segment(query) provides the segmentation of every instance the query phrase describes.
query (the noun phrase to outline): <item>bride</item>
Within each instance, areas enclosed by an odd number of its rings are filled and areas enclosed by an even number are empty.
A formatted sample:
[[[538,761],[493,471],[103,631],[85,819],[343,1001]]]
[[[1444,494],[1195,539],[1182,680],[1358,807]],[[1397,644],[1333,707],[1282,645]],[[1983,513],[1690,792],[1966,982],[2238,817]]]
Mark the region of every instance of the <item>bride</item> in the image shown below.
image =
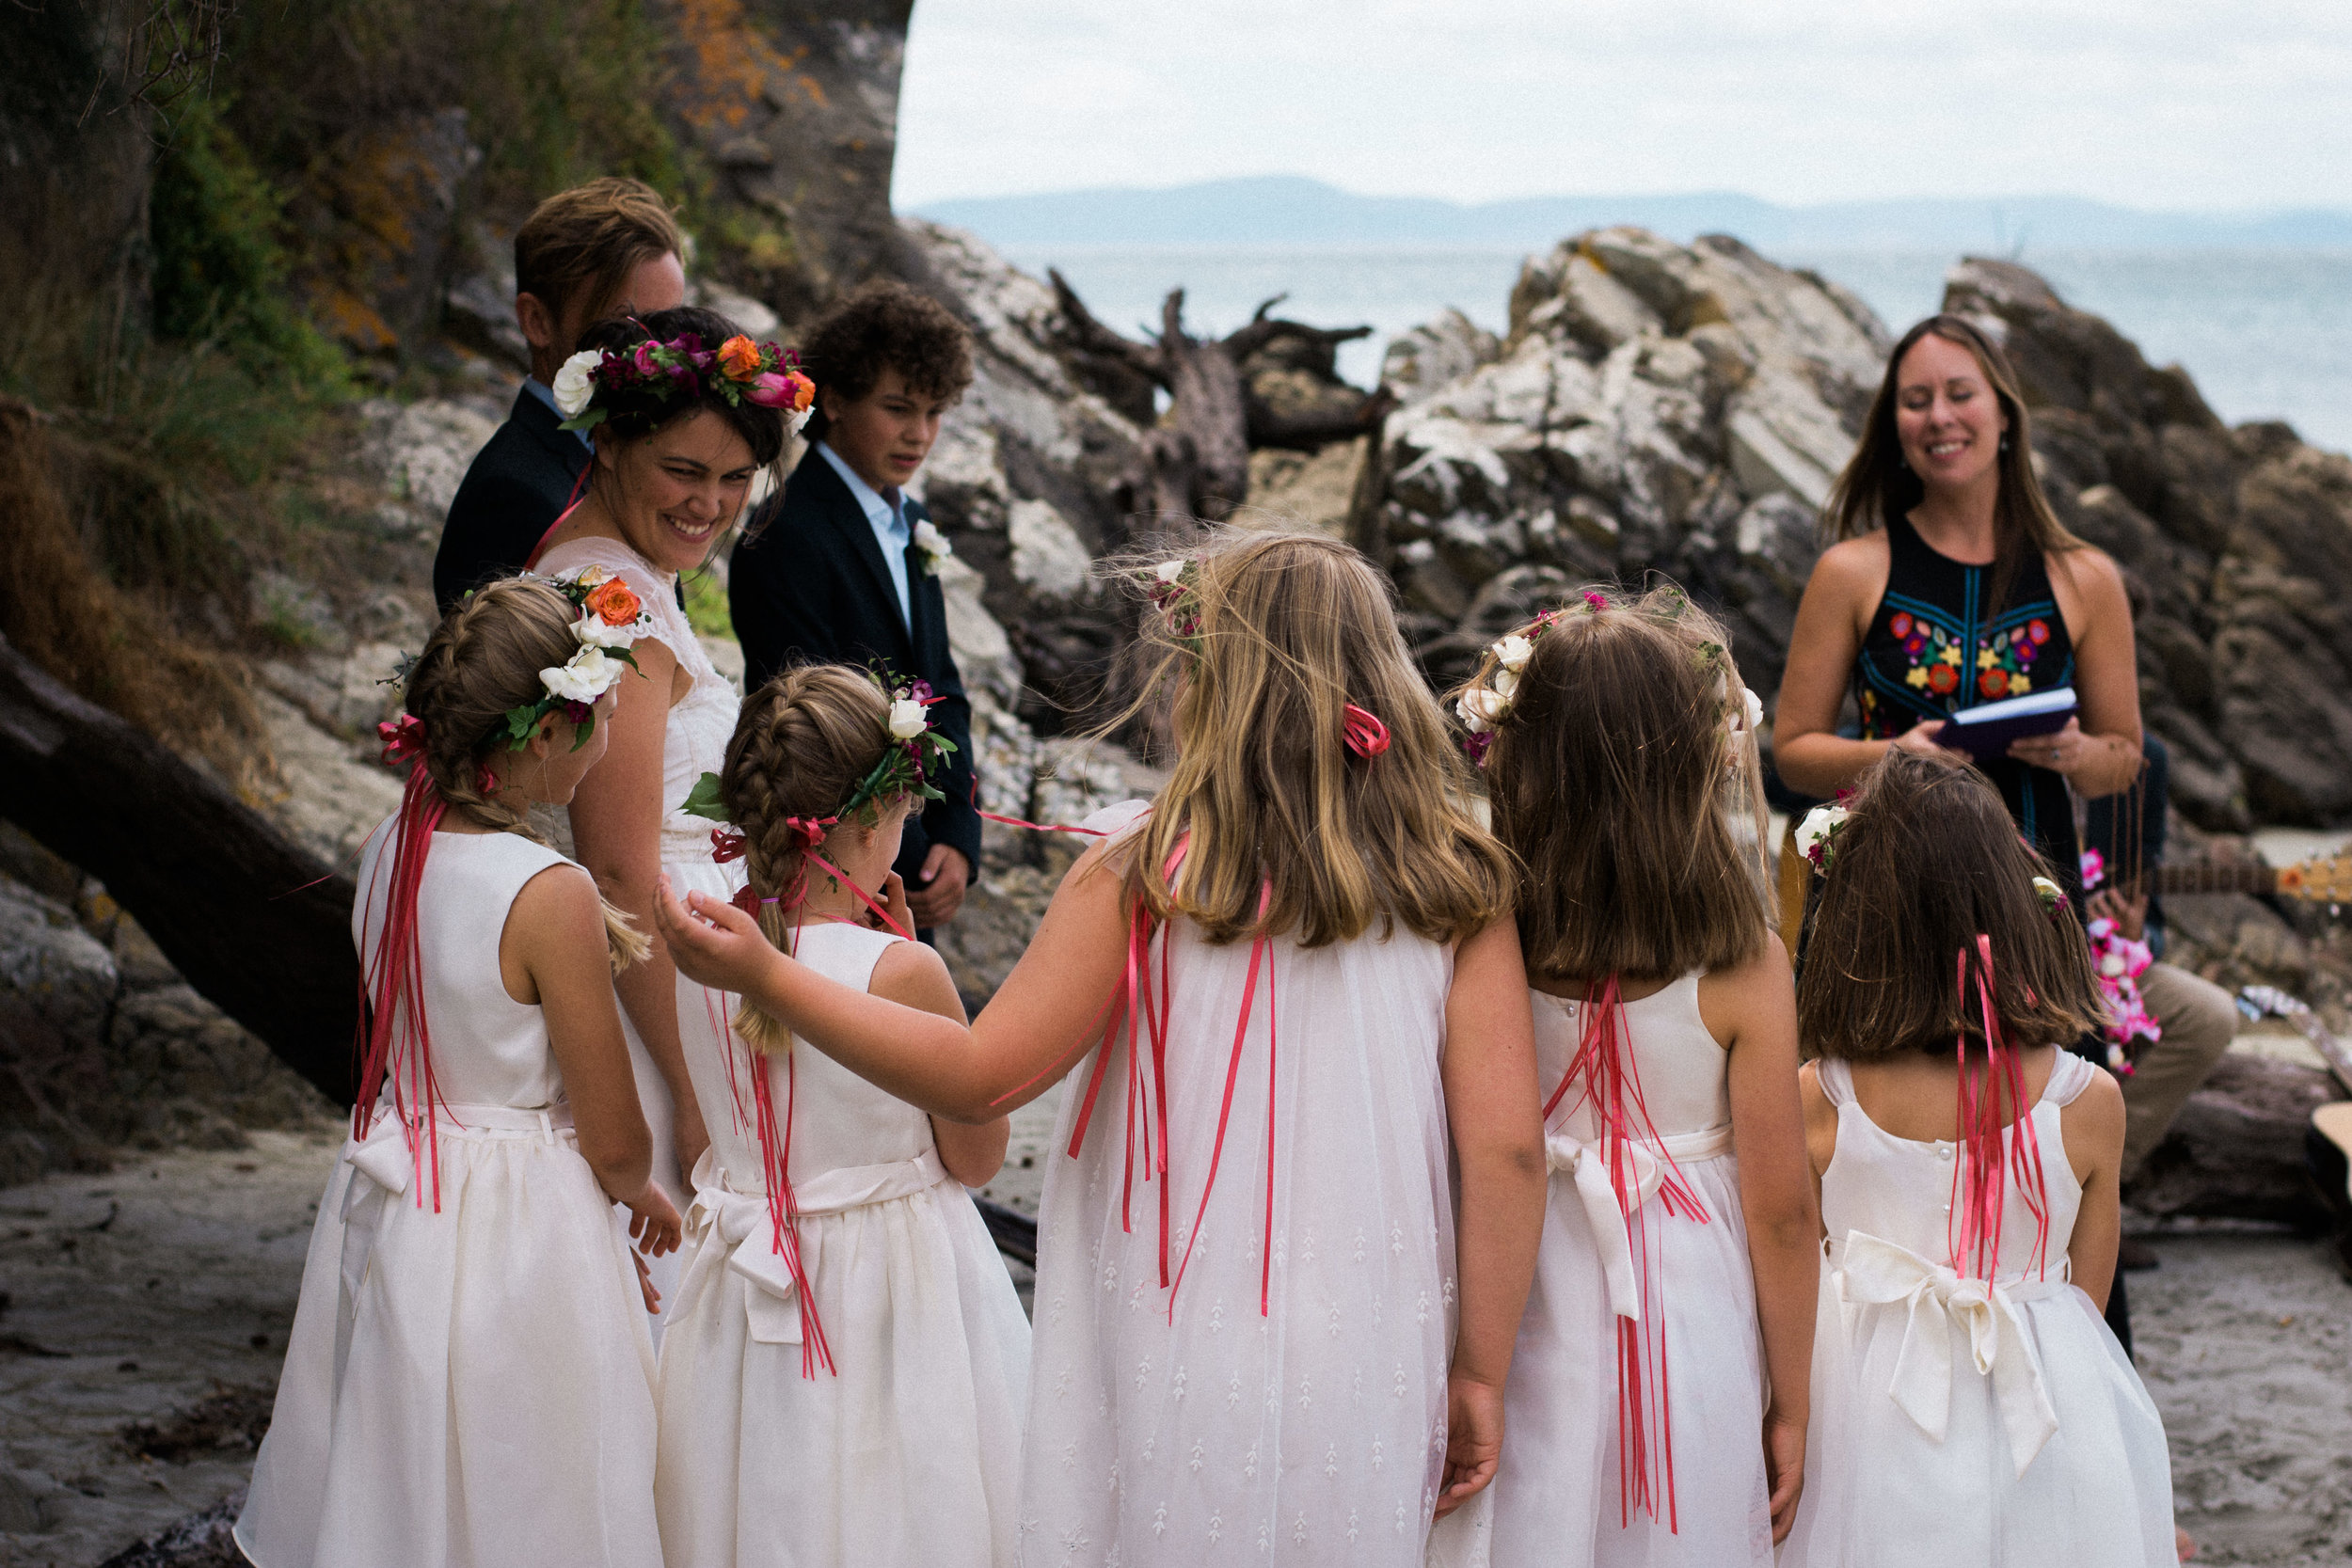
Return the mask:
[[[797,428],[814,391],[771,344],[755,344],[717,313],[683,307],[592,325],[552,386],[566,428],[588,432],[595,448],[581,497],[543,537],[530,566],[551,577],[600,572],[625,585],[652,618],[654,630],[631,647],[638,676],[621,679],[605,757],[581,782],[569,811],[576,858],[593,873],[607,897],[651,935],[655,879],[666,871],[674,885],[728,898],[743,884],[740,865],[713,863],[710,824],[678,809],[702,773],[719,771],[738,717],[739,696],[706,656],[678,606],[677,575],[701,566],[741,514],[755,473],[779,457],[787,429]],[[708,1139],[687,1069],[687,1053],[721,1050],[726,1009],[698,985],[681,978],[656,934],[651,956],[615,979],[642,1101],[654,1136],[654,1179],[683,1196]],[[654,1282],[667,1299],[679,1262],[675,1254],[653,1264]]]

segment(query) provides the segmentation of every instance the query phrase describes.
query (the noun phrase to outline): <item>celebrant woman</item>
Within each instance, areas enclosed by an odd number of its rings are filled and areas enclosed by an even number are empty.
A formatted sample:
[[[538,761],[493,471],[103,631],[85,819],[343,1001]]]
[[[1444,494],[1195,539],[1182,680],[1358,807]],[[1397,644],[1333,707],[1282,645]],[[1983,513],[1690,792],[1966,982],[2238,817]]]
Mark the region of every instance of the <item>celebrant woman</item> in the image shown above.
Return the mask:
[[[1857,451],[1832,492],[1823,528],[1831,542],[1815,566],[1799,609],[1775,717],[1772,758],[1784,783],[1821,799],[1853,786],[1888,747],[1940,751],[1937,734],[1950,714],[1983,704],[2071,687],[2079,711],[2056,732],[2014,740],[2004,752],[1979,760],[2026,836],[2073,888],[2080,873],[2070,791],[2091,798],[2126,788],[2140,768],[2141,736],[2131,610],[2116,562],[2071,533],[2055,515],[2033,473],[2026,413],[2015,378],[1997,346],[1966,319],[1940,314],[1915,325],[1895,347]],[[1859,705],[1860,738],[1835,733],[1848,690]]]

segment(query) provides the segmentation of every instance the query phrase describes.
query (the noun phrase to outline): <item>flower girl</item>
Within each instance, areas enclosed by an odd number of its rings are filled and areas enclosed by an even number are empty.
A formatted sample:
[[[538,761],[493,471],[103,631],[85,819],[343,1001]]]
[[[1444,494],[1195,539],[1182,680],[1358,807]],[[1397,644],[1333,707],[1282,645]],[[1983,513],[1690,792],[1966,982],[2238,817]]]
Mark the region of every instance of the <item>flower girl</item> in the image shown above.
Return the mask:
[[[863,1568],[979,1568],[1010,1563],[1029,1329],[1010,1279],[967,1192],[996,1174],[1009,1140],[1002,1114],[970,1126],[928,1116],[795,1041],[776,1020],[747,1006],[727,1031],[723,1000],[712,995],[717,1048],[687,1058],[713,1141],[695,1169],[684,1272],[662,1347],[658,1505],[667,1568],[855,1564]],[[720,778],[707,779],[687,808],[726,818],[713,853],[744,860],[761,933],[818,974],[961,1025],[965,1016],[944,962],[933,950],[907,939],[904,894],[890,871],[911,805],[931,797],[944,740],[928,730],[918,689],[891,696],[871,676],[839,665],[791,669],[746,699]]]
[[[1867,777],[1850,812],[1824,807],[1800,834],[1825,876],[1799,993],[1801,1028],[1821,1058],[1803,1073],[1808,1144],[1820,1188],[1829,1267],[1816,1357],[1808,1487],[1783,1561],[1820,1568],[2139,1568],[2176,1561],[2166,1437],[2152,1401],[2100,1313],[2116,1264],[2123,1107],[2114,1080],[2062,1047],[2098,1025],[2100,1006],[2082,931],[1982,775],[1937,758],[1891,750]]]
[[[1817,1283],[1816,1227],[1798,1098],[1794,993],[1785,950],[1772,936],[1756,846],[1764,816],[1753,727],[1757,713],[1714,621],[1669,586],[1621,603],[1596,589],[1495,642],[1457,704],[1485,768],[1497,834],[1526,869],[1518,922],[1531,978],[1551,1180],[1545,1236],[1507,1395],[1507,1442],[1495,1488],[1492,1560],[1499,1563],[1768,1565],[1800,1493]],[[1483,1561],[1476,1544],[1440,1530],[1443,1557]]]
[[[1422,1562],[1429,1520],[1485,1487],[1500,1449],[1502,1392],[1542,1221],[1542,1148],[1525,980],[1509,911],[1509,860],[1461,805],[1466,778],[1434,702],[1406,654],[1381,575],[1352,549],[1319,536],[1232,531],[1142,578],[1156,601],[1144,625],[1155,658],[1141,702],[1166,705],[1179,755],[1156,800],[1101,812],[1089,827],[1108,836],[1072,867],[1022,960],[974,1026],[882,1004],[775,951],[736,910],[707,896],[658,908],[681,968],[736,990],[861,1076],[953,1120],[987,1122],[1073,1071],[1041,1209],[1033,1366],[1017,1525],[1023,1562],[1405,1566]]]
[[[354,926],[370,1010],[354,1128],[321,1202],[273,1417],[234,1538],[259,1568],[504,1568],[530,1561],[633,1568],[660,1560],[654,1512],[654,1364],[641,1282],[610,1206],[625,1203],[648,1251],[674,1250],[680,1222],[669,1197],[648,1177],[651,1148],[608,977],[644,948],[581,870],[530,836],[528,807],[564,801],[603,752],[606,724],[640,614],[632,598],[524,578],[488,585],[447,615],[406,676],[406,719],[386,730],[388,761],[414,763],[402,808],[363,847]]]

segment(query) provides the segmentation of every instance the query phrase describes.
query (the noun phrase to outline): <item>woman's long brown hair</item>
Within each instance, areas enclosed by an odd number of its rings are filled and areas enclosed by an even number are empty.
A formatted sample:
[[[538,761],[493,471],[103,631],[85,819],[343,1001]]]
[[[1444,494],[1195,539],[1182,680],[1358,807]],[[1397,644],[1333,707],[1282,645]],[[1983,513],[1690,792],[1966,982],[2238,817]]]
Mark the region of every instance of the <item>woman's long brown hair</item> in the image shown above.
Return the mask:
[[[1863,535],[1916,508],[1924,499],[1924,484],[1904,460],[1896,422],[1901,366],[1910,350],[1930,334],[1970,350],[2008,421],[1998,452],[1999,486],[1995,509],[1995,558],[1990,610],[2004,609],[2021,561],[2027,550],[2050,559],[2085,546],[2058,519],[2042,489],[2033,468],[2029,418],[2018,380],[1999,346],[1976,324],[1957,314],[1936,314],[1913,325],[1894,346],[1856,451],[1832,489],[1822,518],[1825,544]]]
[[[1286,932],[1309,948],[1359,938],[1378,922],[1384,937],[1398,924],[1437,942],[1458,942],[1508,912],[1512,879],[1508,856],[1469,810],[1471,783],[1432,694],[1411,662],[1393,614],[1389,580],[1350,546],[1316,533],[1225,530],[1205,532],[1182,547],[1193,562],[1176,623],[1154,607],[1144,610],[1140,690],[1113,727],[1164,704],[1171,714],[1176,763],[1147,823],[1122,857],[1126,891],[1158,919],[1186,918],[1214,944]],[[1359,758],[1343,739],[1351,702],[1376,717],[1391,738],[1385,753]],[[1181,842],[1185,852],[1172,879],[1167,868]]]
[[[1746,726],[1745,690],[1720,624],[1669,585],[1622,602],[1591,588],[1546,625],[1518,628],[1534,645],[1486,756],[1486,774],[1497,834],[1525,870],[1517,920],[1530,974],[1559,980],[1663,979],[1747,962],[1770,941],[1772,912],[1762,858],[1764,806],[1754,733],[1728,728],[1735,715]],[[1491,687],[1500,667],[1490,649],[1474,681]]]
[[[1978,770],[1936,757],[1889,748],[1848,805],[1851,815],[1830,842],[1827,876],[1816,909],[1798,990],[1800,1033],[1808,1053],[1860,1061],[1916,1051],[1944,1055],[1963,1032],[1978,1036],[1959,997],[1958,957],[1990,938],[1996,1019],[2010,1046],[2064,1045],[2100,1026],[2105,1017],[2082,928],[2065,910],[2046,910],[2032,882],[2049,867],[2021,838],[2000,796]]]

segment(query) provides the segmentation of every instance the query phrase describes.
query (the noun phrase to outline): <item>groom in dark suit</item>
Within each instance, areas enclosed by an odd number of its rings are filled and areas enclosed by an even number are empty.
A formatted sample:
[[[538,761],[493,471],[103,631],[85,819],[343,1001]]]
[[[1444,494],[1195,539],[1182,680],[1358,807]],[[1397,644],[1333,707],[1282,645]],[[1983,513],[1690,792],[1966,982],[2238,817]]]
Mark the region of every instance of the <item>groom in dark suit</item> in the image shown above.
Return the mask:
[[[634,180],[602,179],[551,197],[538,206],[516,234],[516,318],[531,349],[531,370],[507,420],[476,456],[453,499],[434,566],[434,596],[444,613],[472,587],[518,572],[571,498],[593,450],[582,434],[562,430],[550,385],[587,325],[614,314],[664,310],[684,303],[681,234],[667,206],[653,189]]]
[[[937,438],[942,414],[959,399],[973,376],[969,341],[963,326],[939,304],[895,282],[865,285],[823,318],[807,340],[803,357],[818,389],[816,410],[805,431],[811,445],[781,493],[763,503],[730,559],[729,594],[734,625],[744,652],[750,689],[795,663],[878,664],[901,680],[923,678],[943,700],[930,709],[933,726],[956,746],[946,776],[930,781],[946,796],[908,820],[897,870],[906,884],[912,913],[924,935],[956,916],[981,847],[967,700],[951,654],[937,565],[946,549],[921,503],[903,494]]]

